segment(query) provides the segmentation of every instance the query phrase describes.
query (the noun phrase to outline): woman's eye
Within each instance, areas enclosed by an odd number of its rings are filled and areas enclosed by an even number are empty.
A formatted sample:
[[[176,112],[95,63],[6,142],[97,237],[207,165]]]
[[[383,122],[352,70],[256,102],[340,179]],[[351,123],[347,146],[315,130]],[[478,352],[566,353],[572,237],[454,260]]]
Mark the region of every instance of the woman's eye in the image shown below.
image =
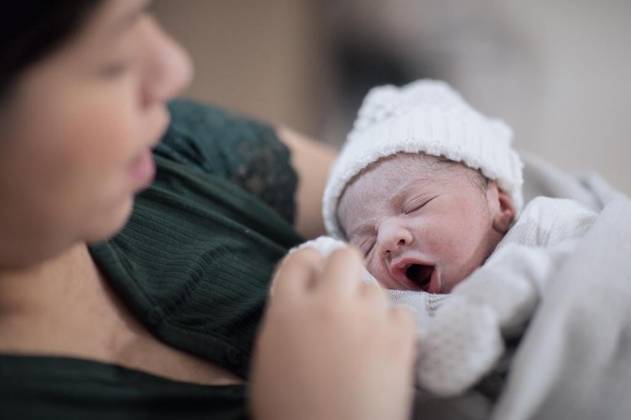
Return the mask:
[[[115,62],[105,66],[101,69],[101,73],[104,77],[109,78],[115,78],[123,75],[130,69],[131,65],[129,61],[118,61],[120,62]]]

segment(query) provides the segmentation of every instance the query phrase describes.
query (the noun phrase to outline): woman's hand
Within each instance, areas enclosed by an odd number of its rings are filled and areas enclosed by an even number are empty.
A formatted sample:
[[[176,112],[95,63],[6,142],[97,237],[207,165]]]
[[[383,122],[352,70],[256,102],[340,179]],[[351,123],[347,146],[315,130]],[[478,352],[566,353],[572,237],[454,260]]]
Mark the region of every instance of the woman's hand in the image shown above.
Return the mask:
[[[276,274],[274,295],[269,302],[254,355],[252,377],[252,408],[255,419],[294,420],[403,420],[409,416],[412,394],[412,375],[415,352],[415,330],[413,317],[404,308],[391,307],[383,290],[376,285],[360,282],[362,263],[358,252],[348,247],[334,252],[328,259],[323,259],[317,251],[308,249],[295,252],[283,261]]]

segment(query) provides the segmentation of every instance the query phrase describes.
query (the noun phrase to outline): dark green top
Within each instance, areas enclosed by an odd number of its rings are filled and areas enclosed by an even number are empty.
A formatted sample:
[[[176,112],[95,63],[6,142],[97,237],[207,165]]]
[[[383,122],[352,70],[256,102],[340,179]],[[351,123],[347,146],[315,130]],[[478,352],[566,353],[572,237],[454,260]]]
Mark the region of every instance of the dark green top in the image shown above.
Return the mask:
[[[213,108],[178,100],[170,105],[172,124],[154,153],[159,171],[153,185],[137,197],[131,219],[121,233],[110,241],[90,246],[90,252],[114,289],[149,330],[166,343],[207,359],[246,379],[253,341],[266,299],[269,279],[275,265],[288,249],[303,241],[293,228],[296,175],[289,162],[289,152],[270,127]],[[231,419],[245,417],[245,388],[241,386],[201,386],[172,381],[112,365],[70,358],[2,355],[0,359],[0,418],[131,419]]]

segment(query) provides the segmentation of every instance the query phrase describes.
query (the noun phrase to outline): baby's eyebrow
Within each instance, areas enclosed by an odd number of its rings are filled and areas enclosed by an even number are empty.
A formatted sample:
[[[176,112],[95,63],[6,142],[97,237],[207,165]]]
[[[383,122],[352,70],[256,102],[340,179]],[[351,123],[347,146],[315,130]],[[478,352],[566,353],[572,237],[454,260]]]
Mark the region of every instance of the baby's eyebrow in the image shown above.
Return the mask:
[[[403,205],[407,196],[409,195],[410,191],[414,189],[417,186],[413,183],[407,183],[400,187],[399,187],[397,191],[393,194],[389,200],[393,208],[397,208]]]

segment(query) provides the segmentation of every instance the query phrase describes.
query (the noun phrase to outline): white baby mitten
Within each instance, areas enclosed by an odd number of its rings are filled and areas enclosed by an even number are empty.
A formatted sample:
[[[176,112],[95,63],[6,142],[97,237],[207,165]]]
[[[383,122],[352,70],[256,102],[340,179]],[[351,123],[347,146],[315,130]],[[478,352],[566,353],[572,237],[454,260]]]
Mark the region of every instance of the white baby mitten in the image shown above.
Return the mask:
[[[475,303],[462,296],[450,296],[441,305],[429,324],[429,329],[420,342],[417,370],[419,385],[424,389],[438,396],[451,396],[460,394],[473,385],[485,374],[490,371],[503,352],[504,346],[496,314],[489,306]]]

